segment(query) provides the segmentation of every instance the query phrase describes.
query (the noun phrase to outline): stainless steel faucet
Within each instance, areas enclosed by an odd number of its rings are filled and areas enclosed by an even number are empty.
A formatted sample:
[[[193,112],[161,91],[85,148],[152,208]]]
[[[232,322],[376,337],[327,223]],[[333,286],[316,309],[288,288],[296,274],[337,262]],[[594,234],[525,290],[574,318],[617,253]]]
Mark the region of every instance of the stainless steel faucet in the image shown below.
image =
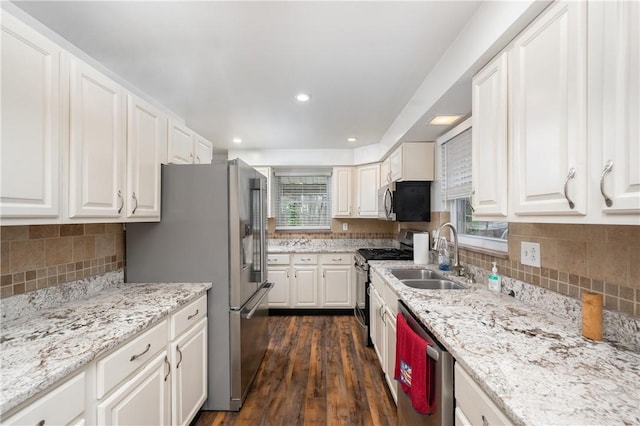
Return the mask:
[[[449,227],[452,231],[454,242],[454,264],[452,269],[456,275],[460,275],[464,274],[462,265],[459,263],[459,259],[458,236],[457,231],[455,227],[452,223],[448,222],[441,225],[436,232],[433,241],[432,249],[437,252],[441,232],[442,232],[444,228]]]

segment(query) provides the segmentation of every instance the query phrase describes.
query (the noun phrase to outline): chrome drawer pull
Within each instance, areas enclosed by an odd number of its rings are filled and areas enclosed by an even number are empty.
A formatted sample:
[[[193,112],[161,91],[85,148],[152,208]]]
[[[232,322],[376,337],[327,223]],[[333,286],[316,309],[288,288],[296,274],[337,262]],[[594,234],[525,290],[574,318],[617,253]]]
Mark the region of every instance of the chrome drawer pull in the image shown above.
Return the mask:
[[[199,309],[197,309],[195,313],[191,315],[190,314],[187,318],[187,320],[189,320],[195,317],[199,314]]]
[[[165,383],[166,382],[171,372],[171,365],[169,361],[167,356],[165,356],[164,361],[167,364],[168,368],[168,372],[164,378]]]
[[[138,207],[138,201],[135,192],[132,193],[132,198],[135,202],[135,205],[133,209],[131,214],[134,215]]]
[[[568,202],[570,209],[574,209],[575,205],[573,201],[569,198],[567,190],[568,190],[568,184],[569,180],[575,177],[575,172],[576,172],[575,168],[571,168],[569,171],[564,183],[564,195],[566,199]]]
[[[123,199],[121,190],[118,190],[117,195],[120,200],[120,206],[118,209],[117,213],[120,214],[124,206],[124,199]]]
[[[35,424],[37,425],[35,426],[44,426],[45,424],[45,420],[43,419],[41,420]]]
[[[332,261],[341,261],[344,259],[340,258],[335,259],[337,258],[332,258]]]
[[[601,174],[600,185],[600,191],[604,199],[605,203],[607,207],[611,207],[613,203],[609,196],[605,193],[604,185],[604,181],[605,177],[613,168],[613,161],[609,160],[605,165],[605,166]]]
[[[130,359],[130,361],[134,361],[136,359],[140,357],[149,351],[151,347],[151,344],[147,344],[147,346],[145,350],[139,354],[132,355]]]
[[[176,369],[178,369],[182,361],[183,357],[182,351],[180,349],[178,344],[176,347],[176,349],[180,356],[180,358],[176,366]]]

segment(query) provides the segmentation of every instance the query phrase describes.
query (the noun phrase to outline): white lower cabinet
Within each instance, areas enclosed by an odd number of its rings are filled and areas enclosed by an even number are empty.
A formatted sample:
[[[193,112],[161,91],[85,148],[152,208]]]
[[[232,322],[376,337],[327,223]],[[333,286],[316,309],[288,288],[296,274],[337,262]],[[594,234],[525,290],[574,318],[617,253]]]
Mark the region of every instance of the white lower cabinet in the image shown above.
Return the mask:
[[[456,405],[455,414],[455,426],[480,425],[511,425],[511,422],[489,397],[457,362],[454,368],[454,384]]]
[[[269,254],[267,261],[269,266],[267,279],[275,285],[269,293],[269,307],[274,308],[354,308],[354,280],[353,253],[341,253],[321,254],[311,253],[309,254]]]
[[[385,380],[394,399],[397,403],[398,388],[396,380],[394,378],[395,369],[396,335],[396,318],[398,310],[398,303],[397,296],[393,291],[379,275],[375,271],[372,275],[371,283],[369,288],[370,306],[370,334],[375,351],[378,357],[384,374]]]
[[[97,410],[97,424],[108,425],[166,425],[170,424],[171,397],[170,392],[170,379],[171,370],[166,351],[164,350],[145,366],[145,368],[124,384],[118,388],[106,399],[98,403]]]
[[[171,364],[174,368],[172,383],[172,425],[187,425],[194,417],[206,399],[207,393],[207,320],[205,316],[190,331],[185,333],[171,344]]]
[[[346,253],[326,254],[321,256],[321,279],[320,283],[321,303],[323,307],[349,308],[353,307],[352,288],[353,279],[352,256]]]
[[[286,308],[290,306],[289,298],[290,292],[290,256],[287,254],[269,254],[267,258],[268,270],[268,281],[274,284],[269,294],[269,307],[281,307]]]
[[[89,364],[80,372],[62,384],[54,386],[40,397],[7,419],[2,418],[2,425],[80,425],[89,424],[114,425],[189,425],[207,397],[207,296],[203,295],[162,321],[145,330],[99,359]]]
[[[6,420],[2,420],[2,425],[83,425],[85,422],[85,401],[84,397],[85,391],[85,373],[82,372],[57,387],[25,408]]]

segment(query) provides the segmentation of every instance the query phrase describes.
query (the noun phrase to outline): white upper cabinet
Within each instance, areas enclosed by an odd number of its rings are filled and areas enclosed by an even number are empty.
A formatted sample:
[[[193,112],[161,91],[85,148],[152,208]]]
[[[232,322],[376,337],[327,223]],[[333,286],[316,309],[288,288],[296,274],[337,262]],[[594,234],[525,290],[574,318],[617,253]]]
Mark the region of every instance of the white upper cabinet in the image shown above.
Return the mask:
[[[473,77],[472,84],[472,162],[473,184],[472,201],[474,209],[474,216],[484,217],[489,216],[506,217],[508,212],[507,185],[508,158],[507,117],[507,84],[508,54],[504,51]]]
[[[127,108],[127,190],[126,195],[127,199],[126,218],[136,218],[147,219],[160,217],[160,177],[163,146],[166,147],[167,135],[167,121],[166,117],[150,105],[137,97],[129,94]]]
[[[60,148],[59,125],[60,121],[59,80],[61,51],[59,47],[8,14],[0,10],[1,26],[1,94],[0,191],[0,214],[3,224],[38,223],[54,223],[60,221]]]
[[[509,108],[511,140],[511,201],[515,215],[585,215],[587,208],[586,80],[586,2],[557,2],[552,5],[516,38],[509,54]]]
[[[195,153],[194,164],[207,164],[211,163],[213,156],[213,143],[198,135],[195,135]]]
[[[431,142],[404,142],[389,155],[389,180],[394,182],[397,181],[433,181],[435,177],[435,144]]]
[[[509,105],[511,156],[510,178],[512,211],[517,215],[585,215],[587,208],[587,188],[586,89],[586,2],[568,2],[555,2],[535,21],[516,38],[509,54]]]
[[[175,164],[191,164],[195,162],[194,149],[194,133],[190,129],[180,122],[171,119],[169,120],[168,143],[168,162]]]
[[[332,188],[333,192],[332,197],[332,217],[352,217],[353,209],[352,210],[353,196],[353,168],[349,167],[338,167],[333,168],[332,181]]]
[[[590,104],[590,138],[594,159],[591,163],[594,169],[592,175],[593,197],[599,204],[593,208],[598,209],[614,220],[621,220],[620,214],[631,213],[640,213],[640,3],[633,1],[621,1],[617,2],[589,2],[590,12],[590,69],[590,89],[593,89]],[[640,223],[635,215],[635,224]]]
[[[377,209],[378,195],[379,175],[380,165],[377,163],[368,165],[362,166],[356,168],[357,178],[357,208],[356,217],[367,218],[377,218],[378,213]]]
[[[81,61],[71,58],[70,63],[69,156],[69,218],[121,218],[125,203],[124,172],[125,149],[124,104],[122,89],[119,85]]]

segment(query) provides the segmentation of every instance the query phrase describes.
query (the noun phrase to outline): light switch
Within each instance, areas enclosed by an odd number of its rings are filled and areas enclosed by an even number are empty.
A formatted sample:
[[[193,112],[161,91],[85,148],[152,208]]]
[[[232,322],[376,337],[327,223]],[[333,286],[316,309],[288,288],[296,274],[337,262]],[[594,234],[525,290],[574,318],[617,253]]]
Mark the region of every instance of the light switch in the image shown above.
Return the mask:
[[[348,229],[348,223],[342,223],[342,229],[343,231],[347,231]]]

